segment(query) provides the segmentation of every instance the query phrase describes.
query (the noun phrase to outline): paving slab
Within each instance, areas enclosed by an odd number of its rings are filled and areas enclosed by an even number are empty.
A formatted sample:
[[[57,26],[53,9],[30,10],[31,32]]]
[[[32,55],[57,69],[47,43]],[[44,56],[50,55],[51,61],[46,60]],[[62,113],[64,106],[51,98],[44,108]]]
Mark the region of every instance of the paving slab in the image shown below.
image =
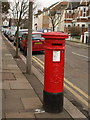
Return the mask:
[[[8,65],[6,66],[10,69],[18,69],[18,67],[19,66],[15,65],[11,64],[13,65]]]
[[[9,112],[7,113],[12,112],[24,112],[24,108],[20,98],[6,98],[2,101],[3,113]]]
[[[0,118],[2,115],[2,90],[0,90]]]
[[[13,56],[9,53],[7,54],[4,55],[6,56],[10,56],[11,57]]]
[[[21,100],[26,111],[27,110],[34,109],[34,110],[42,107],[42,104],[38,97],[34,97],[30,98],[21,98]]]
[[[14,74],[16,79],[19,81],[26,82],[27,80],[25,76],[21,73],[17,72],[19,73],[16,73]]]
[[[27,80],[25,79],[18,79],[14,81],[10,81],[8,80],[9,83],[14,83],[12,84],[16,83],[14,84],[19,83],[28,83],[29,84]]]
[[[46,118],[50,118],[48,119],[52,118],[55,119],[53,118],[58,118],[62,120],[64,119],[67,120],[68,119],[73,120],[71,118],[65,110],[64,110],[60,113],[56,113],[58,114],[43,112],[45,113],[35,113],[35,115],[37,119],[38,120],[40,118],[44,118],[42,119]]]
[[[16,78],[17,83],[18,82],[22,82],[27,83],[29,82],[25,79],[27,78]]]
[[[29,83],[27,82],[15,82],[17,83],[13,82],[10,82],[10,88],[13,89],[17,89],[15,90],[22,89],[22,90],[25,89],[33,89]]]
[[[31,90],[5,90],[5,94],[6,98],[31,98],[29,97],[33,98],[31,97],[37,97],[37,96],[33,90],[34,89],[29,89]]]
[[[2,89],[6,89],[10,90],[10,87],[9,82],[5,81],[3,82],[2,83]]]
[[[33,113],[29,112],[24,112],[20,113],[6,113],[6,118],[32,118],[34,119],[35,117]],[[32,119],[30,119],[30,120],[31,120]]]
[[[17,71],[17,69],[13,69],[13,73],[15,74],[16,73],[20,73],[21,74],[22,73],[19,68]],[[12,69],[6,69],[6,68],[1,71],[6,72],[11,72],[12,74]]]
[[[4,72],[2,74],[2,80],[16,80],[15,77],[14,73]]]

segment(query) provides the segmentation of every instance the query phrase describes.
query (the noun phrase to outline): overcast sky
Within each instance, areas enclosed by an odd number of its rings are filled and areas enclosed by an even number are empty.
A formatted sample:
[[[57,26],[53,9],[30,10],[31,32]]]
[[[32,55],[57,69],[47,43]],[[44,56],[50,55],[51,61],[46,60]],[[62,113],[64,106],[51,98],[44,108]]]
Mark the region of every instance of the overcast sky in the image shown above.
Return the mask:
[[[43,7],[48,7],[53,4],[59,1],[63,1],[61,0],[35,0],[38,1],[41,5]]]
[[[63,1],[61,0],[33,0],[34,2],[38,2],[40,5],[39,4],[40,8],[47,7],[48,7],[53,4],[59,1]],[[12,1],[13,2],[15,0],[9,0],[7,1]],[[21,0],[19,0],[19,1],[20,1]]]

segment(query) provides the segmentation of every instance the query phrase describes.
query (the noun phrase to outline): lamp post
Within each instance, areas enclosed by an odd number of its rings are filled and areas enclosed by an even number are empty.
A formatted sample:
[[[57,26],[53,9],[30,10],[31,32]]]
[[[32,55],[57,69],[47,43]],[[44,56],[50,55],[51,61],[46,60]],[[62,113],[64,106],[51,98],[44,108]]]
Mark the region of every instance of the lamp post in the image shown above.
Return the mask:
[[[31,74],[32,60],[32,20],[33,6],[33,0],[29,0],[29,10],[28,23],[28,39],[27,50],[27,54],[26,67],[26,72],[27,74]]]

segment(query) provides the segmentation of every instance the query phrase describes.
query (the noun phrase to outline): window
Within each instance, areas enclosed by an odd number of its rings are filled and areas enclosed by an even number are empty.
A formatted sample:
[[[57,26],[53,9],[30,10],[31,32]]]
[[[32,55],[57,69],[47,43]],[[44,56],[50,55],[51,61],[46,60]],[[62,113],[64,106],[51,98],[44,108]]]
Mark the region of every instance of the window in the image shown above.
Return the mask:
[[[22,40],[24,40],[28,38],[28,34],[23,34],[22,36]]]
[[[32,34],[32,40],[44,40],[44,38],[40,35],[42,34]]]
[[[70,25],[67,26],[70,27]]]
[[[85,15],[87,14],[83,13],[83,17],[87,16]]]
[[[86,9],[84,7],[84,12],[86,12]]]
[[[68,12],[71,14],[71,11]]]
[[[83,8],[83,11],[82,16],[85,17],[86,17],[86,8]]]
[[[82,28],[85,28],[85,24],[82,24]]]

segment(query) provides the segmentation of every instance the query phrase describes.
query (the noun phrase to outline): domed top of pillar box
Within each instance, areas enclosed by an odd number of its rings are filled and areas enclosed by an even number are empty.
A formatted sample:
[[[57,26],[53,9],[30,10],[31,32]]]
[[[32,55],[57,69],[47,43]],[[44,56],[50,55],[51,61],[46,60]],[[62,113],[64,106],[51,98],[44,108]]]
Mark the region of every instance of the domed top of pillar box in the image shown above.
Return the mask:
[[[46,38],[46,39],[50,38],[51,39],[60,39],[64,40],[64,39],[68,38],[68,34],[60,32],[48,32],[46,33],[42,33],[42,37]]]

